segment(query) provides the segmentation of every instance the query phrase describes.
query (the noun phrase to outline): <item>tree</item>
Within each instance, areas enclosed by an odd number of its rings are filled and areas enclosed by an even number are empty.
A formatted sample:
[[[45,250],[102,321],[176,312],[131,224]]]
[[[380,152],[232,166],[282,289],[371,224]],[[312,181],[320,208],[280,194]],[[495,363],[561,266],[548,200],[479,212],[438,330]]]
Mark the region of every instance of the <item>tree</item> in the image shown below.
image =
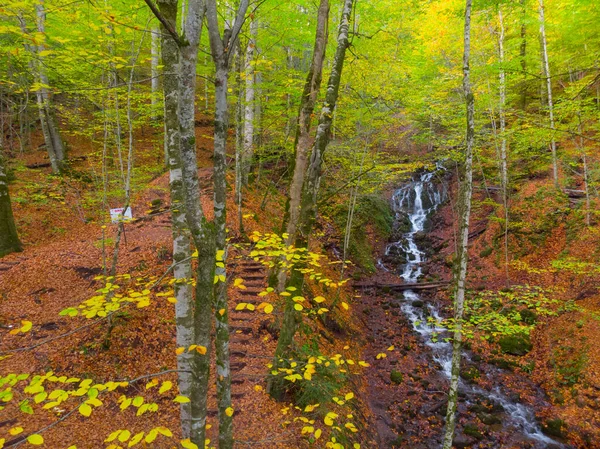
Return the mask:
[[[299,215],[298,230],[294,244],[295,248],[308,248],[308,243],[317,212],[317,197],[324,154],[330,139],[333,114],[338,98],[346,51],[349,45],[349,29],[354,0],[345,0],[342,11],[337,39],[337,46],[332,68],[328,82],[327,91],[321,112],[314,142],[302,190]],[[297,326],[298,319],[294,301],[291,297],[286,297],[284,315],[275,355],[274,365],[278,366],[279,360],[288,350],[293,341]],[[303,274],[299,269],[293,269],[289,284],[295,288],[302,288]],[[280,383],[271,385],[271,394],[276,397],[281,397],[283,387]]]
[[[545,81],[547,97],[547,102],[549,117],[549,122],[551,133],[551,140],[550,145],[552,157],[553,175],[554,186],[559,189],[557,151],[556,146],[555,130],[554,109],[552,85],[547,45],[545,26],[545,21],[544,0],[539,0],[539,10],[540,36],[542,48],[542,60],[543,76]]]
[[[22,251],[22,247],[18,237],[13,215],[8,187],[8,181],[3,157],[0,153],[0,258],[12,252]]]
[[[446,416],[446,424],[442,448],[451,449],[456,422],[456,415],[458,400],[458,390],[460,374],[460,368],[462,353],[462,320],[463,320],[468,258],[469,226],[471,208],[473,151],[475,135],[475,112],[474,97],[470,80],[471,23],[472,0],[466,0],[464,31],[463,82],[463,90],[465,98],[467,119],[466,128],[466,149],[464,159],[464,177],[461,187],[461,196],[460,200],[461,212],[459,220],[458,247],[456,266],[454,296],[454,314],[455,326],[452,343],[452,360],[451,375]]]

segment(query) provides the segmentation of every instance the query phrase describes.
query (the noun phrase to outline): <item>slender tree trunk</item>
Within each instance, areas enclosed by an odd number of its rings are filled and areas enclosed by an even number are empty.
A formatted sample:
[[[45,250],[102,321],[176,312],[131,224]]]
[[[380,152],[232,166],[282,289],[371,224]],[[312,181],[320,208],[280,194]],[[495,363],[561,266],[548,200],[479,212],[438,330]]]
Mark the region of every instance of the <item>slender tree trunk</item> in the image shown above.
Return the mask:
[[[215,277],[218,281],[215,286],[215,296],[217,387],[217,397],[219,416],[219,449],[233,449],[233,423],[231,410],[231,379],[229,345],[229,331],[226,274],[227,247],[226,242],[226,145],[229,120],[228,115],[228,76],[232,55],[235,51],[240,32],[249,4],[248,0],[240,0],[233,27],[226,26],[222,38],[219,27],[216,0],[207,0],[207,21],[212,57],[216,68],[215,81],[215,121],[214,144],[214,220],[217,264],[216,262]]]
[[[151,43],[151,109],[151,116],[152,120],[157,120],[157,108],[160,82],[158,64],[159,66],[159,45],[160,33],[159,29],[155,27],[151,31],[152,38]]]
[[[585,146],[585,141],[583,137],[583,130],[581,117],[581,113],[579,111],[578,116],[578,132],[580,136],[579,139],[578,145],[581,153],[583,165],[583,176],[585,197],[586,207],[586,225],[589,227],[591,224],[591,204],[589,188],[589,171],[587,159],[587,154]]]
[[[10,253],[21,251],[22,247],[18,237],[13,215],[8,187],[8,183],[4,161],[2,154],[0,154],[0,258]]]
[[[237,208],[238,224],[240,236],[244,233],[243,224],[243,217],[242,204],[243,200],[242,173],[242,154],[244,147],[244,120],[243,116],[244,108],[243,102],[245,97],[244,90],[244,81],[242,80],[243,60],[243,56],[238,45],[236,60],[236,80],[237,88],[236,117],[236,133],[235,156],[235,200]]]
[[[556,149],[555,130],[554,109],[552,91],[552,87],[546,37],[545,26],[545,21],[544,0],[539,0],[540,37],[542,46],[542,55],[543,75],[546,83],[547,99],[548,108],[551,133],[551,147],[553,170],[553,178],[555,187],[559,189],[557,151]]]
[[[454,305],[455,328],[453,338],[453,346],[451,376],[445,429],[442,448],[451,449],[456,423],[456,413],[458,402],[458,391],[462,350],[462,323],[463,319],[468,256],[469,226],[471,208],[472,186],[472,171],[474,139],[474,98],[470,81],[470,52],[471,30],[471,14],[472,0],[466,0],[465,22],[464,33],[463,86],[466,103],[467,116],[466,137],[465,172],[461,192],[461,206],[462,212],[460,216],[459,231],[459,240]]]
[[[504,20],[501,7],[499,7],[499,23],[500,27],[499,40],[499,48],[500,70],[499,76],[500,88],[500,107],[499,111],[500,121],[501,145],[500,152],[500,169],[502,197],[504,212],[504,241],[505,263],[505,273],[507,287],[510,282],[509,277],[508,231],[509,227],[508,192],[507,146],[506,125],[506,116],[505,112],[506,104],[506,77],[504,68],[505,56],[504,46],[505,38],[505,33]]]
[[[175,309],[177,338],[177,346],[186,348],[194,343],[194,326],[193,303],[191,281],[192,277],[190,239],[184,208],[185,200],[180,149],[180,134],[178,114],[179,102],[179,75],[180,71],[179,50],[176,42],[168,34],[163,25],[161,36],[161,52],[164,77],[163,84],[164,96],[165,150],[169,158],[170,178],[171,214],[173,241],[173,260],[175,264],[174,273],[174,295],[177,300]],[[182,404],[180,411],[183,437],[192,437],[192,406],[197,400],[195,393],[194,376],[188,372],[192,371],[194,354],[185,351],[177,357],[178,369],[184,371],[179,373],[179,389],[181,394],[192,399],[192,403]],[[178,8],[177,0],[159,0],[158,3],[162,16],[174,27]]]
[[[310,135],[311,121],[320,87],[322,78],[323,64],[325,56],[328,36],[329,0],[321,0],[318,12],[316,36],[312,60],[306,79],[301,101],[296,128],[295,149],[295,156],[293,166],[289,168],[294,172],[290,183],[288,203],[289,217],[285,228],[288,235],[287,244],[291,245],[295,241],[300,209],[301,196],[311,143]]]
[[[43,106],[49,135],[52,145],[57,165],[60,171],[64,168],[66,153],[65,147],[61,137],[54,109],[50,97],[47,87],[42,87],[40,91],[43,102]],[[39,44],[37,49],[38,67],[38,71],[40,83],[45,86],[49,85],[49,81],[46,74],[42,53],[45,49],[44,44]],[[45,13],[43,0],[36,5],[37,21],[37,28],[39,33],[45,33]]]
[[[257,21],[254,17],[250,24],[250,37],[247,46],[245,61],[245,93],[244,116],[244,141],[241,164],[242,172],[242,186],[247,188],[249,174],[251,167],[254,154],[254,137],[255,107],[254,103],[255,99],[254,78],[254,58],[256,45],[257,29]]]
[[[343,7],[337,39],[337,46],[331,73],[329,78],[325,100],[321,112],[314,142],[301,196],[298,230],[294,244],[298,248],[307,248],[311,230],[316,219],[317,207],[317,197],[321,174],[324,153],[330,140],[333,112],[337,101],[346,51],[349,45],[349,29],[354,0],[345,0]],[[298,320],[293,301],[286,297],[283,323],[274,358],[274,366],[278,365],[279,358],[283,356],[290,348],[295,334]],[[304,276],[297,270],[293,270],[290,282],[294,286],[303,284],[300,280]],[[282,397],[281,384],[277,383],[271,386],[270,391],[274,397]]]
[[[527,27],[525,22],[526,18],[527,9],[526,4],[526,0],[521,0],[522,16],[522,22],[520,32],[521,41],[520,50],[520,60],[521,68],[522,72],[523,84],[521,88],[521,108],[524,112],[527,107],[527,62],[526,58],[527,52]]]

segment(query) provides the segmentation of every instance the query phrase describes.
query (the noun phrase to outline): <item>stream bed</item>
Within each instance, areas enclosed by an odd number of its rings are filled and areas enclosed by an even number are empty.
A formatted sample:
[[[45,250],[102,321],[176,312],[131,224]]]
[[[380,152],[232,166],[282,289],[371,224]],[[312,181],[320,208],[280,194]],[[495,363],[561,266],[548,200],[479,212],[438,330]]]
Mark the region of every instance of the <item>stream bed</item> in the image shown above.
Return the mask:
[[[404,317],[404,326],[409,327],[422,349],[420,354],[411,354],[411,343],[404,344],[404,359],[410,357],[417,359],[415,371],[429,373],[426,378],[411,374],[409,385],[424,385],[422,393],[413,387],[405,392],[409,396],[420,393],[424,402],[419,408],[410,399],[402,401],[406,410],[419,424],[411,425],[409,417],[403,424],[394,423],[390,413],[400,401],[401,395],[397,398],[387,397],[382,392],[371,395],[371,408],[376,416],[380,447],[426,447],[431,448],[440,447],[445,410],[445,395],[450,377],[452,345],[445,340],[448,335],[445,329],[435,324],[442,319],[440,305],[411,290],[406,290],[391,300],[382,302],[384,309],[396,306]],[[486,378],[486,389],[461,379],[459,391],[459,403],[455,447],[553,449],[568,447],[543,433],[536,419],[533,407],[507,388],[503,370],[475,359],[468,350],[463,355],[463,365],[476,366]],[[428,255],[419,247],[419,241],[435,223],[435,212],[447,199],[447,188],[438,176],[442,171],[439,166],[437,171],[417,174],[412,181],[395,191],[392,197],[392,206],[396,216],[396,240],[387,245],[384,256],[378,262],[380,270],[400,277],[407,283],[416,283],[427,270],[425,263]],[[388,337],[387,341],[397,341],[403,330],[397,330],[395,334],[374,324],[377,320],[371,320],[373,338]],[[427,444],[415,443],[419,435],[428,432],[427,423],[431,426],[431,438]],[[535,403],[545,403],[544,394],[531,383]],[[395,373],[407,378],[392,359],[389,366],[393,382]],[[380,379],[389,384],[387,371],[379,374]],[[388,311],[379,318],[389,321]],[[401,435],[395,440],[391,439],[394,433]]]

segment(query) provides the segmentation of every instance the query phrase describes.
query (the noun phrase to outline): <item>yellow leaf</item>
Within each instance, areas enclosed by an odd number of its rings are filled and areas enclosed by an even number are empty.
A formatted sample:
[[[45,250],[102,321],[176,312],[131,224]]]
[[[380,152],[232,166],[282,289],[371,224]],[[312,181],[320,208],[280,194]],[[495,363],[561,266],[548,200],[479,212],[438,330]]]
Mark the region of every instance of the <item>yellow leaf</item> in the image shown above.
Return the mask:
[[[175,352],[176,352],[177,355],[179,355],[183,353],[184,351],[185,353],[185,347],[178,347]]]
[[[382,359],[387,357],[387,354],[383,353],[379,353],[378,355],[377,353],[376,359]]]
[[[175,397],[173,401],[177,403],[188,403],[192,401],[187,397],[179,395]]]
[[[345,399],[346,401],[350,400],[354,398],[354,393],[352,392],[350,392],[345,395]]]
[[[186,449],[198,449],[198,446],[192,442],[191,443],[190,439],[185,439],[180,442],[182,447]]]
[[[92,410],[91,406],[86,403],[84,403],[79,406],[79,413],[84,416],[87,417],[91,416]]]
[[[369,363],[362,361],[360,361],[358,362],[360,366],[365,367],[369,367],[370,365]]]
[[[14,427],[16,428],[11,428],[9,431],[10,435],[14,436],[19,434],[24,431],[22,427]]]
[[[202,355],[205,355],[207,352],[207,348],[203,346],[198,345],[195,349],[196,349],[196,351]]]
[[[343,308],[346,310],[348,310],[349,309],[349,305],[345,302],[343,302],[341,303]]]
[[[145,432],[142,431],[142,432],[137,433],[130,441],[128,444],[128,447],[131,447],[136,445],[141,441],[143,437]]]
[[[391,345],[393,346],[388,347],[387,351],[388,350],[389,351],[393,351],[395,348],[395,346]]]
[[[319,439],[322,433],[322,430],[321,429],[317,429],[314,434],[315,439]]]
[[[27,437],[27,439],[28,443],[32,445],[42,445],[44,442],[44,440],[42,436],[38,434],[32,434]]]
[[[238,311],[242,310],[246,308],[246,303],[238,303],[235,309],[237,311]]]
[[[298,311],[299,311],[303,310],[303,306],[301,304],[297,303],[294,304],[294,309]]]
[[[164,381],[161,386],[159,390],[160,395],[161,394],[164,393],[172,388],[173,385],[171,381]]]
[[[168,437],[172,437],[173,435],[171,431],[167,428],[163,426],[161,426],[154,429],[156,431],[164,436]]]
[[[217,312],[222,316],[224,315],[226,310],[225,309],[221,309]]]
[[[146,435],[145,440],[146,443],[152,443],[157,437],[158,433],[156,429],[153,429]]]
[[[232,407],[228,407],[225,411],[226,415],[229,417],[233,416],[234,410]]]
[[[120,442],[124,442],[128,440],[130,438],[131,434],[132,433],[128,430],[124,430],[119,434],[118,439]]]
[[[263,387],[260,385],[255,385],[254,388],[255,391],[259,392],[263,390]]]
[[[177,303],[177,299],[174,297],[168,297],[167,300],[168,302],[173,304]]]
[[[264,311],[267,315],[268,314],[272,313],[274,309],[273,305],[269,304],[268,304],[264,307]]]
[[[314,298],[314,301],[318,303],[322,303],[323,302],[326,300],[325,298],[321,296],[318,296]]]

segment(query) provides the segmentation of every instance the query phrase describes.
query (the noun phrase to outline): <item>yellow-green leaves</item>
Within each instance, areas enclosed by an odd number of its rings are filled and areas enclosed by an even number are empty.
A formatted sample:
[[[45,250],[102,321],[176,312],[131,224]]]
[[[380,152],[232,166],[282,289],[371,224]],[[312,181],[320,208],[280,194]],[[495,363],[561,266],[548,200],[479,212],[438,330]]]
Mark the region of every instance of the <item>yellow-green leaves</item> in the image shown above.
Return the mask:
[[[27,442],[32,445],[41,445],[44,443],[44,439],[41,435],[37,434],[32,434],[27,437]]]
[[[21,322],[21,327],[19,328],[14,329],[9,332],[9,334],[14,335],[16,335],[20,333],[25,333],[29,332],[32,328],[33,323],[31,321],[23,320]]]
[[[173,401],[177,403],[188,403],[192,401],[187,397],[179,395],[175,397]]]
[[[188,439],[187,439],[180,441],[181,446],[185,449],[198,449],[198,446],[192,442]]]
[[[84,403],[80,405],[78,410],[80,414],[86,417],[88,417],[91,415],[92,411],[92,407],[86,403]]]
[[[173,385],[171,381],[164,381],[161,386],[159,390],[159,393],[162,394],[170,390],[173,386]]]
[[[229,417],[233,416],[234,412],[234,409],[232,407],[228,407],[225,411],[226,415]]]

